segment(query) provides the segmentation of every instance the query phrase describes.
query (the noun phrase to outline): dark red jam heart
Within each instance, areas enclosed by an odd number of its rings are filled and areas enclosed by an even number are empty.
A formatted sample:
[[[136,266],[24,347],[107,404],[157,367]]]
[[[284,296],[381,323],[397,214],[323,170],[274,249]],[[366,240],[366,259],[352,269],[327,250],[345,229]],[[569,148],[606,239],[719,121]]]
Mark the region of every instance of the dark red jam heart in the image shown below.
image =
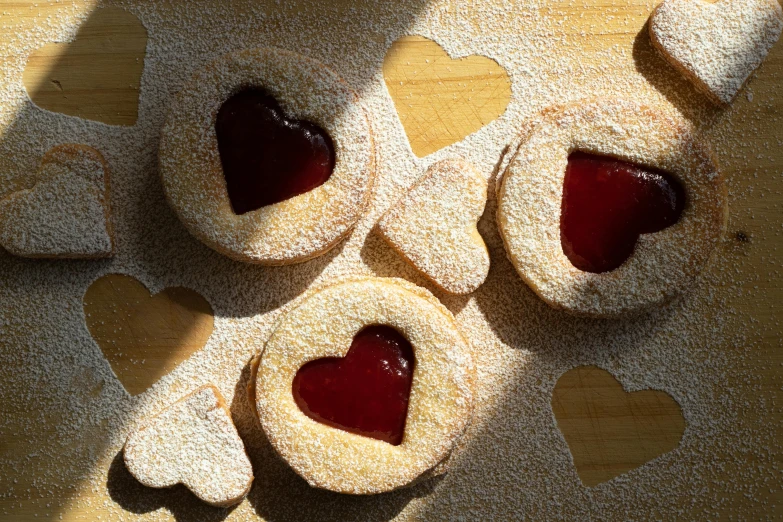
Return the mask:
[[[215,125],[218,147],[230,202],[235,214],[240,215],[303,194],[323,184],[329,179],[335,164],[335,155],[333,143],[329,135],[320,127],[307,121],[287,119],[276,100],[264,91],[257,88],[249,88],[239,92],[224,102],[218,112]]]
[[[581,152],[574,152],[569,156],[565,176],[560,226],[562,247],[565,254],[575,267],[586,272],[601,273],[616,269],[630,257],[640,234],[657,232],[677,222],[685,205],[685,192],[680,183],[671,175],[615,159]]]
[[[301,410],[309,417],[330,426],[397,445],[402,441],[415,362],[412,346],[398,331],[389,326],[373,325],[362,329],[354,338],[348,352],[344,358],[324,358],[309,362],[300,368],[294,379],[292,387],[294,399]]]

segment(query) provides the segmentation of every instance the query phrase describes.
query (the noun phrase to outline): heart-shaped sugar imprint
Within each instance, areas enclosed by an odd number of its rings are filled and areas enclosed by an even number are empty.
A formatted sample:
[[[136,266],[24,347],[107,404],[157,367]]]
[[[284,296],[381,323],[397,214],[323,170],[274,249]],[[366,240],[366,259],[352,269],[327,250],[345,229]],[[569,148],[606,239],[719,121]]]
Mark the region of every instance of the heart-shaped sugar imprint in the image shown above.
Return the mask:
[[[88,289],[83,300],[84,311],[87,327],[125,389],[132,395],[140,394],[205,345],[213,330],[214,320],[212,308],[202,296],[190,289],[178,287],[167,288],[154,296],[137,280],[126,275],[110,274],[97,279]]]
[[[335,158],[334,145],[329,135],[321,128],[311,122],[288,119],[274,98],[261,89],[250,88],[239,92],[223,103],[216,118],[215,129],[226,186],[233,210],[238,215],[294,197],[317,188],[328,180],[334,168]]]
[[[305,414],[315,420],[343,430],[388,442],[393,445],[399,445],[402,441],[415,362],[412,346],[399,332],[389,326],[373,325],[362,329],[354,338],[345,358],[325,358],[309,362],[300,368],[293,381],[292,390],[296,403]]]
[[[714,4],[703,0],[665,0],[654,10],[650,23],[650,33],[653,44],[672,65],[679,70],[715,103],[729,104],[753,71],[759,66],[779,37],[783,28],[783,12],[777,0],[720,0]]]
[[[25,257],[48,258],[100,258],[112,256],[114,246],[109,193],[109,167],[101,154],[93,148],[75,144],[65,144],[53,148],[45,154],[36,177],[37,183],[31,188],[12,193],[0,202],[0,245],[12,254]]]
[[[219,391],[212,385],[205,385],[171,405],[155,416],[143,422],[129,435],[123,450],[124,462],[130,473],[145,486],[158,488],[169,487],[181,482],[198,497],[209,504],[225,507],[239,502],[248,492],[253,480],[252,468],[225,401]]]
[[[145,28],[132,13],[116,7],[102,7],[92,11],[86,21],[80,26],[74,41],[67,43],[51,43],[35,51],[29,56],[23,75],[23,82],[32,101],[40,107],[52,111],[102,122],[111,125],[134,125],[137,119],[140,83],[144,64],[147,35]]]
[[[406,36],[394,42],[384,58],[383,71],[385,82],[413,151],[417,156],[422,157],[461,140],[494,120],[504,112],[511,98],[511,82],[505,70],[494,60],[476,55],[453,59],[436,42],[420,36]]]
[[[676,448],[684,434],[685,424],[681,409],[671,396],[662,391],[646,390],[628,393],[610,373],[594,366],[581,366],[568,371],[559,378],[555,386],[551,403],[558,426],[568,444],[579,477],[586,486],[591,487],[620,475]]]
[[[616,269],[630,257],[640,234],[657,232],[677,222],[685,204],[685,193],[681,184],[671,175],[611,158],[576,151],[569,156],[564,182],[560,225],[562,247],[565,254],[575,267],[586,272],[601,273]]]
[[[406,259],[441,288],[451,293],[462,294],[473,292],[484,282],[488,273],[490,261],[486,246],[477,229],[477,223],[483,212],[487,197],[487,182],[474,166],[464,160],[450,159],[433,164],[421,180],[394,206],[379,221],[378,230],[383,238]]]

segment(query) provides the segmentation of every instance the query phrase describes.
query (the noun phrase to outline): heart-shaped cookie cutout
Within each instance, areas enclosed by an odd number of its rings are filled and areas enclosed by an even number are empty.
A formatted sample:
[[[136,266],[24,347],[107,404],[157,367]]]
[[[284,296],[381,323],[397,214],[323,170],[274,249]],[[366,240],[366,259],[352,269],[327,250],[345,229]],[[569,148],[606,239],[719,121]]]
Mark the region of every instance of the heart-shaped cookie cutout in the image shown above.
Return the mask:
[[[0,201],[0,245],[12,254],[24,257],[45,258],[100,258],[112,256],[114,246],[109,193],[110,176],[108,164],[97,150],[83,145],[65,144],[53,148],[44,155],[33,187],[15,192]]]
[[[292,389],[296,403],[307,416],[325,424],[354,433],[381,440],[397,446],[402,441],[415,362],[412,345],[391,326],[374,325],[365,328],[356,334],[345,358],[326,358],[314,360],[301,367],[294,378]]]
[[[239,92],[223,103],[216,117],[215,129],[219,152],[228,195],[235,214],[239,215],[286,200],[314,189],[326,182],[331,175],[335,165],[335,155],[333,143],[326,131],[310,122],[287,118],[274,97],[260,89],[250,88]]]
[[[453,59],[436,42],[420,36],[405,36],[394,42],[384,58],[383,69],[384,79],[410,143],[412,150],[417,156],[422,157],[463,139],[503,114],[511,98],[511,82],[505,70],[492,59],[476,55]]]
[[[561,376],[555,386],[551,403],[558,426],[570,449],[578,475],[586,486],[591,487],[616,477],[676,448],[684,434],[685,422],[680,407],[671,396],[662,391],[646,390],[628,393],[610,373],[594,366],[582,366],[570,370]]]
[[[142,422],[128,437],[123,452],[124,462],[130,473],[145,486],[158,488],[169,487],[181,482],[203,501],[216,506],[229,506],[241,501],[250,489],[253,479],[252,468],[225,401],[216,387],[206,384],[171,405],[155,416]]]
[[[110,274],[97,279],[88,289],[83,300],[84,311],[87,327],[125,389],[132,395],[140,394],[205,345],[213,330],[214,320],[212,308],[202,296],[190,289],[179,287],[167,288],[154,296],[136,279],[126,275]]]
[[[640,234],[657,232],[677,222],[685,206],[686,201],[685,192],[681,184],[669,174],[608,157],[580,152],[569,154],[564,181],[560,229],[563,251],[574,266],[580,270],[595,273],[608,272],[619,267],[631,256]]]
[[[378,232],[391,246],[416,268],[441,288],[449,293],[462,294],[473,292],[485,281],[489,269],[490,258],[485,244],[477,229],[477,224],[484,210],[487,197],[487,182],[474,166],[462,159],[450,159],[435,163],[404,197],[383,216],[378,224]]]
[[[97,121],[112,125],[134,125],[137,119],[140,83],[143,70],[147,36],[144,26],[132,13],[116,7],[96,8],[81,26],[74,40],[69,43],[50,43],[35,51],[29,56],[23,75],[23,82],[32,101],[40,107],[52,111]]]
[[[653,44],[669,62],[695,84],[697,88],[717,104],[729,104],[754,70],[759,66],[779,37],[783,28],[783,12],[777,0],[720,0],[714,4],[701,0],[665,0],[653,12],[650,23],[650,33]]]

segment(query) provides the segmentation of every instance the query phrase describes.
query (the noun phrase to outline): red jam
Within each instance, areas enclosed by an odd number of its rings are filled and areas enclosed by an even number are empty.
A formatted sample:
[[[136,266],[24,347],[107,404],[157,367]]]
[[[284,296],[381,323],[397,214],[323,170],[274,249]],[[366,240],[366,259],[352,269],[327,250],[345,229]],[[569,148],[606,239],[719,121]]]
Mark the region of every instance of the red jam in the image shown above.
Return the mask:
[[[344,358],[324,358],[309,362],[300,368],[294,379],[292,387],[294,399],[301,410],[310,418],[336,428],[387,442],[398,446],[402,441],[415,362],[412,346],[398,331],[389,326],[373,325],[362,329],[354,338],[348,352]]]
[[[586,272],[601,273],[616,269],[630,257],[640,234],[657,232],[677,222],[685,205],[685,192],[680,183],[669,174],[615,159],[581,152],[574,152],[569,157],[565,175],[560,226],[562,247],[565,254],[575,267]]]
[[[224,102],[218,112],[215,125],[218,147],[230,202],[235,214],[240,215],[296,196],[317,188],[329,179],[335,164],[335,155],[333,143],[329,135],[320,127],[307,121],[288,119],[274,98],[261,89],[249,88],[239,92]]]

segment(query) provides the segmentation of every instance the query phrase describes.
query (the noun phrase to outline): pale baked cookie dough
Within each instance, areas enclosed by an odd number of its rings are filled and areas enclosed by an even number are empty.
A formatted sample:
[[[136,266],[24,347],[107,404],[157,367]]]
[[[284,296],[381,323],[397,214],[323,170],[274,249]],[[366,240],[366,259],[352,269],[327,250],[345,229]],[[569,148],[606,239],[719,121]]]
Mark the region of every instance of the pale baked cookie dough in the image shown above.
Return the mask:
[[[110,180],[110,170],[108,164],[100,152],[93,148],[78,144],[63,144],[50,149],[43,157],[36,177],[37,183],[31,188],[15,192],[0,201],[0,246],[12,254],[23,257],[38,258],[105,258],[113,255],[114,247],[113,230],[109,192]]]
[[[514,154],[498,183],[498,224],[508,257],[524,281],[549,305],[579,314],[601,317],[609,317],[638,312],[663,304],[689,288],[710,257],[724,230],[727,215],[726,188],[708,147],[697,139],[690,125],[653,107],[629,101],[598,99],[551,108],[542,112],[528,123]],[[680,181],[686,191],[686,206],[678,222],[659,232],[641,235],[630,258],[616,270],[603,273],[583,272],[573,266],[561,247],[560,222],[564,177],[569,154],[577,150],[615,158],[668,172]]]
[[[485,280],[489,270],[490,258],[485,244],[477,229],[477,224],[484,210],[487,197],[487,181],[473,165],[464,160],[456,158],[440,161],[430,166],[423,178],[416,183],[411,190],[382,217],[377,226],[378,232],[396,251],[440,288],[453,294],[467,294],[476,290]]]
[[[312,486],[343,493],[358,494],[380,493],[409,485],[415,481],[446,471],[448,460],[469,423],[474,407],[475,379],[474,359],[469,345],[460,332],[450,312],[426,290],[398,279],[356,278],[341,281],[309,294],[279,322],[259,357],[255,358],[249,391],[265,433],[275,449],[290,466]],[[345,356],[357,332],[374,323],[392,326],[405,336],[414,348],[415,366],[403,439],[398,446],[331,427],[307,417],[296,404],[292,392],[292,382],[299,368],[315,359]]]
[[[729,104],[755,69],[759,66],[780,36],[783,26],[783,12],[778,0],[722,0],[712,3],[702,0],[665,0],[655,8],[650,20],[650,35],[653,45],[671,65],[677,69],[716,104]]]
[[[143,422],[129,435],[123,450],[124,462],[130,473],[145,486],[158,488],[169,487],[181,482],[200,499],[212,505],[226,507],[240,502],[249,491],[254,477],[251,465],[242,442],[233,423],[229,409],[218,389],[210,384],[201,387],[176,402],[157,415]]]
[[[270,48],[258,48],[229,54],[198,70],[177,95],[169,110],[161,135],[159,162],[164,190],[169,203],[189,231],[208,246],[232,258],[246,262],[275,265],[300,262],[324,253],[333,247],[351,231],[367,204],[375,172],[375,149],[370,122],[354,91],[331,70],[319,62],[292,52]],[[304,194],[240,215],[234,214],[228,195],[217,144],[215,121],[221,104],[247,86],[261,88],[274,97],[288,117],[311,122],[323,128],[332,139],[335,152],[335,166],[330,178],[322,185]]]

